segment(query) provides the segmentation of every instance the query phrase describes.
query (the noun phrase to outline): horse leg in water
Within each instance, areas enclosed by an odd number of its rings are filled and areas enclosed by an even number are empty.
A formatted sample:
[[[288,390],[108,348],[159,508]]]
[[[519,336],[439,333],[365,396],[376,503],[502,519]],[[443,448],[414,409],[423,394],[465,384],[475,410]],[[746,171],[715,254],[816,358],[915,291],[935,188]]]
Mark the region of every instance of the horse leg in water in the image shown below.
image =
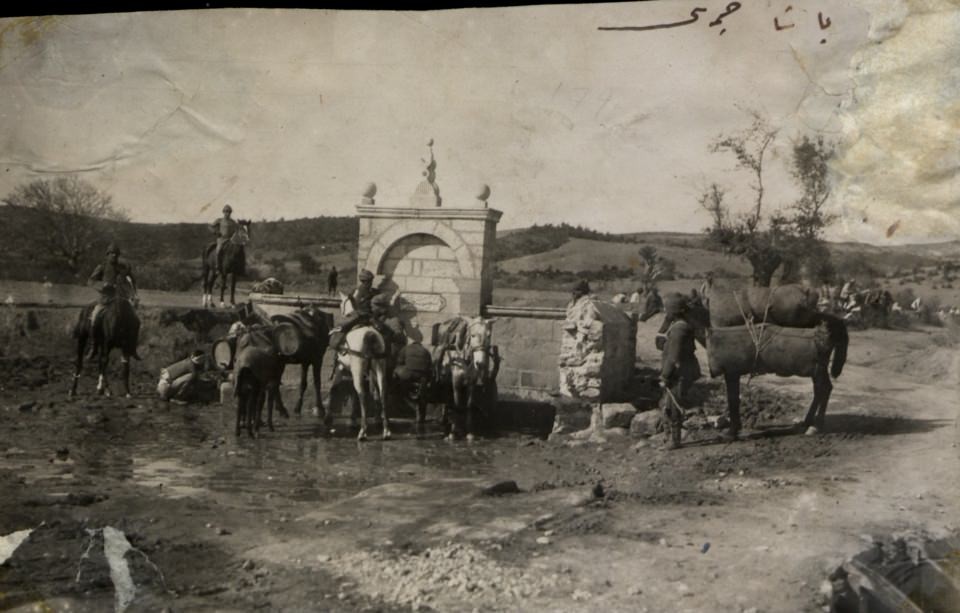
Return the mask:
[[[358,397],[361,413],[359,431],[357,437],[358,441],[365,441],[367,438],[366,428],[367,424],[367,410],[368,396],[365,386],[365,381],[369,365],[366,360],[352,356],[350,369],[354,388]]]
[[[730,425],[728,429],[728,437],[735,439],[738,437],[741,428],[740,405],[740,374],[725,374],[725,384]]]
[[[476,383],[471,378],[467,383],[466,424],[465,422],[466,440],[471,443],[474,439],[475,407]]]
[[[457,369],[451,369],[451,381],[453,401],[451,414],[449,431],[447,437],[450,440],[454,440],[459,434],[461,430],[461,410],[463,398],[463,373]]]
[[[230,281],[231,285],[230,290],[230,302],[231,306],[236,306],[235,295],[236,286],[237,282],[237,275],[233,271],[230,275]]]
[[[387,411],[388,400],[387,396],[386,379],[386,364],[385,360],[373,360],[373,374],[380,399],[381,413],[381,418],[383,431],[382,436],[383,440],[388,440],[393,436],[389,426],[389,421]]]
[[[77,335],[77,351],[74,375],[69,396],[73,397],[76,395],[78,383],[83,367],[83,360],[86,349],[87,340],[89,335],[88,328],[82,327]],[[82,318],[87,315],[81,315]]]
[[[221,308],[225,308],[224,296],[225,294],[227,282],[227,277],[230,275],[224,270],[220,270],[220,299],[219,303]]]
[[[298,399],[294,408],[294,413],[301,416],[303,400],[307,386],[307,381],[309,366],[310,368],[309,362],[306,362],[301,365],[301,374]]]
[[[318,417],[322,419],[325,425],[329,425],[331,418],[327,413],[322,401],[322,364],[323,356],[321,355],[314,359],[311,367],[314,386],[315,400],[314,414]]]
[[[98,394],[109,397],[111,396],[111,392],[107,375],[110,350],[108,346],[104,345],[101,349],[101,353],[98,357],[98,369],[99,375],[97,389]]]
[[[130,355],[125,351],[121,354],[122,371],[122,375],[125,397],[127,398],[131,398],[130,385]]]

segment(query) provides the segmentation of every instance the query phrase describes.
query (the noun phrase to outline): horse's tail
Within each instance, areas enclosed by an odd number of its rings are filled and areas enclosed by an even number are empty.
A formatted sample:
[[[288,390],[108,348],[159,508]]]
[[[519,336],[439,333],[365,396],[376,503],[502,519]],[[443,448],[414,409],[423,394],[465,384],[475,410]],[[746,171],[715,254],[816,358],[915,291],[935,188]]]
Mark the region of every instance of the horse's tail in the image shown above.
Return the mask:
[[[833,354],[831,366],[831,376],[836,379],[841,375],[847,356],[849,341],[849,333],[845,322],[840,318],[824,314],[822,316],[827,325],[830,341],[833,348],[832,352]]]

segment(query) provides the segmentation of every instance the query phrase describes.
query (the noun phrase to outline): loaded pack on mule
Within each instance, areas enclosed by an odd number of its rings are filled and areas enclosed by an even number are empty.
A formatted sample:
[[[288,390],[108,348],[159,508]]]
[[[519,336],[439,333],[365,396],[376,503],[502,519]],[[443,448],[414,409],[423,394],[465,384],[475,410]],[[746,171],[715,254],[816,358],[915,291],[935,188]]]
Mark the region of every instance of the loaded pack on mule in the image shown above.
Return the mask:
[[[213,344],[211,351],[214,362],[222,370],[232,369],[238,412],[238,432],[245,424],[252,434],[260,425],[251,421],[253,415],[259,415],[264,403],[268,401],[268,425],[272,431],[272,411],[275,406],[282,416],[288,416],[279,393],[279,384],[287,364],[301,364],[301,381],[299,398],[295,410],[300,413],[307,383],[307,372],[312,366],[317,407],[315,413],[326,421],[321,398],[321,368],[328,341],[329,316],[314,305],[305,306],[290,314],[267,318],[248,303],[241,308],[241,319],[233,324],[228,335]]]
[[[140,321],[135,310],[137,292],[131,268],[119,260],[120,250],[112,243],[107,249],[107,260],[95,269],[89,282],[102,281],[99,298],[96,303],[83,308],[72,332],[77,344],[75,372],[70,391],[71,396],[76,395],[78,382],[82,371],[87,342],[93,340],[93,352],[91,356],[98,359],[98,381],[97,390],[99,394],[110,395],[107,373],[110,352],[114,349],[120,349],[123,366],[123,380],[125,396],[130,397],[130,357],[141,359],[137,353],[140,327]]]
[[[442,423],[449,428],[448,437],[452,439],[464,434],[468,440],[473,440],[476,432],[476,411],[488,421],[497,402],[498,394],[496,380],[500,364],[499,348],[492,344],[492,328],[495,318],[477,318],[455,317],[433,327],[435,382],[437,390],[450,390],[450,398],[445,399]],[[453,414],[451,420],[447,408],[449,404]]]
[[[724,376],[730,424],[725,436],[735,440],[741,431],[740,408],[740,378],[745,375],[775,374],[781,376],[806,376],[813,380],[814,396],[803,423],[809,435],[824,429],[826,409],[833,386],[831,379],[839,377],[845,363],[849,339],[846,325],[839,317],[817,311],[818,293],[802,286],[789,285],[771,288],[722,289],[712,285],[703,292],[703,303],[697,303],[680,294],[670,294],[668,302],[676,306],[670,308],[661,333],[666,332],[678,313],[697,335],[703,335],[711,377]],[[668,421],[676,422],[676,416],[668,413]],[[677,404],[675,398],[668,405]]]

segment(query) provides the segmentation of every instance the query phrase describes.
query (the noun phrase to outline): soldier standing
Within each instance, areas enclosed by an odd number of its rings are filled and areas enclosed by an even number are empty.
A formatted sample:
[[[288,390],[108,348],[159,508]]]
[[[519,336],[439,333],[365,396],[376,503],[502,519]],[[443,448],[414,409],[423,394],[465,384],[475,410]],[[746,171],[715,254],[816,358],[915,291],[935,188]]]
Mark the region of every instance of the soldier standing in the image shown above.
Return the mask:
[[[695,333],[694,326],[688,322],[688,306],[682,295],[669,295],[664,307],[666,316],[660,332],[666,334],[662,357],[661,378],[660,384],[664,391],[662,407],[669,437],[668,448],[675,449],[681,447],[681,433],[683,417],[683,404],[692,385],[701,375],[699,364],[695,354]]]
[[[338,270],[334,264],[328,274],[327,281],[327,287],[329,295],[335,295],[337,291],[338,283]]]

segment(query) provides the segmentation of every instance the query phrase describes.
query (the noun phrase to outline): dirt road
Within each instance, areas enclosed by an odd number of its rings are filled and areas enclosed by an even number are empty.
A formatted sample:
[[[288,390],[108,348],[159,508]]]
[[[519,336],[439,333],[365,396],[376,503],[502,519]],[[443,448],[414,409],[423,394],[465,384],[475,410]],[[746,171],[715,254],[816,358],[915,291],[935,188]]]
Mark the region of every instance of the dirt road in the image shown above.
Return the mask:
[[[151,397],[156,378],[145,363],[136,364],[134,399],[95,397],[92,379],[85,379],[86,396],[66,400],[70,370],[64,338],[35,329],[20,337],[8,330],[0,360],[0,535],[34,529],[0,570],[0,609],[29,610],[41,602],[53,610],[100,611],[129,602],[129,610],[289,610],[588,611],[820,611],[819,588],[828,571],[845,558],[870,546],[866,538],[908,531],[941,535],[957,531],[960,490],[957,341],[945,330],[859,332],[853,335],[848,365],[837,384],[827,417],[828,434],[812,437],[784,433],[792,418],[802,416],[811,391],[809,380],[765,378],[753,381],[746,396],[757,430],[747,441],[719,445],[710,431],[693,432],[682,450],[667,453],[656,438],[644,442],[611,436],[603,445],[508,434],[472,444],[444,442],[435,431],[419,439],[400,423],[396,440],[359,445],[345,434],[328,435],[310,417],[281,421],[277,431],[255,441],[232,436],[233,407],[164,405]],[[114,535],[107,526],[121,531],[134,550],[125,555],[134,591],[121,598],[103,543]],[[705,384],[715,399],[722,388]]]

